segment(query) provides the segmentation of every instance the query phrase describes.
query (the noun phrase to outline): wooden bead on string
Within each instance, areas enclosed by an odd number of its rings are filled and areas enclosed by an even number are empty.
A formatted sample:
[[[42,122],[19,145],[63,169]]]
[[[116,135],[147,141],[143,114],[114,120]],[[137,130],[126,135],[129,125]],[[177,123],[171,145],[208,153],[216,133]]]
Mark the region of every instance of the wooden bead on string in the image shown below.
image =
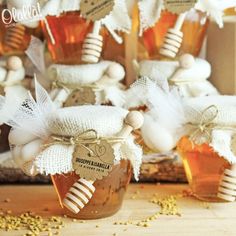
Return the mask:
[[[101,23],[99,21],[95,21],[92,33],[87,34],[87,35],[83,44],[82,51],[82,61],[88,63],[97,63],[99,60],[101,55],[103,44],[103,38],[99,33],[101,27]]]
[[[178,80],[178,79],[184,71],[188,70],[194,66],[195,62],[195,58],[190,54],[184,54],[180,56],[179,61],[179,66],[173,74],[169,79],[169,81],[174,82]]]
[[[89,181],[85,179],[81,178],[75,182],[69,190],[64,199],[63,200],[63,205],[72,212],[76,214],[78,214],[84,207],[89,201],[92,197],[94,192],[95,192],[95,188],[93,185],[94,181]],[[141,127],[143,123],[143,117],[141,113],[137,111],[133,111],[129,112],[125,119],[124,126],[121,131],[117,134],[117,137],[123,137],[125,138],[129,136],[132,131],[132,130],[137,129]],[[118,144],[113,144],[116,145],[120,145],[120,143],[116,143]]]
[[[7,63],[6,65],[8,70],[11,70],[16,71],[22,68],[23,66],[22,60],[18,57],[16,56],[12,56],[8,58]]]
[[[163,45],[160,50],[160,54],[166,56],[166,57],[175,58],[181,46],[183,39],[183,33],[181,30],[183,24],[187,13],[181,13],[178,17],[174,27],[168,30],[166,35],[164,41]]]
[[[230,169],[225,169],[224,173],[220,182],[217,196],[222,199],[229,202],[232,202],[236,200],[236,164],[233,164]]]

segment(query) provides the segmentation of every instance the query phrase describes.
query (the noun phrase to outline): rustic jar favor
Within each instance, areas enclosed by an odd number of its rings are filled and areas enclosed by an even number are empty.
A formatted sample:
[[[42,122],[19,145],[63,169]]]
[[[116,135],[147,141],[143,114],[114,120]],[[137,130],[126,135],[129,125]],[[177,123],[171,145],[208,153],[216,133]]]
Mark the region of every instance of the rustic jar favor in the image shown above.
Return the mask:
[[[36,83],[36,103],[31,96],[26,100],[21,109],[17,110],[14,114],[12,119],[8,123],[15,128],[10,133],[9,138],[12,148],[14,159],[20,168],[28,175],[45,174],[50,174],[52,178],[60,202],[66,213],[74,217],[82,219],[89,219],[105,217],[113,214],[118,211],[122,203],[125,191],[131,177],[131,165],[132,165],[135,179],[138,178],[139,170],[142,160],[142,149],[134,143],[134,139],[131,134],[132,131],[141,127],[143,122],[143,118],[142,114],[136,111],[130,112],[121,108],[109,106],[99,106],[87,105],[62,108],[57,109],[47,93],[40,85]],[[26,130],[22,139],[22,130]],[[32,124],[32,115],[34,119]]]
[[[185,170],[186,175],[191,189],[194,195],[201,200],[206,201],[210,201],[217,202],[224,201],[217,196],[218,194],[219,184],[223,174],[224,174],[225,169],[230,168],[230,163],[214,151],[214,149],[207,144],[198,145],[191,141],[188,137],[183,137],[179,142],[177,148],[179,153],[182,158]]]
[[[188,122],[185,126],[185,130],[188,135],[180,139],[177,145],[178,151],[182,158],[189,183],[194,195],[198,198],[205,201],[214,201],[218,202],[223,201],[236,201],[236,182],[235,165],[236,161],[235,150],[235,135],[236,131],[235,126],[235,97],[231,96],[210,96],[208,97],[197,98],[186,101],[185,108],[185,115]]]
[[[93,185],[96,189],[91,199],[81,211],[77,214],[73,213],[68,208],[64,208],[66,214],[67,214],[74,218],[85,219],[96,219],[106,217],[115,214],[119,210],[122,205],[123,199],[132,174],[130,161],[126,160],[122,160],[113,166],[112,170],[109,175],[100,180],[95,181]],[[55,188],[58,195],[61,206],[63,207],[63,200],[73,184],[78,181],[80,177],[74,173],[59,175],[53,175],[52,180]]]
[[[125,76],[125,72],[123,67],[118,63],[111,61],[101,61],[94,64],[70,65],[64,65],[54,64],[49,67],[47,71],[48,78],[50,78],[52,82],[52,87],[51,96],[55,104],[60,107],[62,106],[66,107],[71,106],[75,106],[89,104],[110,104],[121,107],[125,101],[125,97],[124,86],[121,82]]]
[[[142,47],[144,51],[140,51],[139,54],[140,58],[138,58],[139,60],[148,59],[166,60],[170,60],[176,56],[168,57],[164,55],[160,54],[160,51],[163,46],[167,32],[171,28],[173,28],[177,20],[178,15],[164,10],[161,14],[160,18],[154,26],[144,31],[143,36],[139,40],[140,46],[140,50]],[[183,36],[180,48],[177,53],[177,57],[184,53],[189,53],[195,56],[198,56],[202,47],[203,42],[206,34],[208,24],[208,20],[206,14],[201,12],[194,9],[191,9],[186,15],[182,25],[180,26],[182,33],[183,31]]]

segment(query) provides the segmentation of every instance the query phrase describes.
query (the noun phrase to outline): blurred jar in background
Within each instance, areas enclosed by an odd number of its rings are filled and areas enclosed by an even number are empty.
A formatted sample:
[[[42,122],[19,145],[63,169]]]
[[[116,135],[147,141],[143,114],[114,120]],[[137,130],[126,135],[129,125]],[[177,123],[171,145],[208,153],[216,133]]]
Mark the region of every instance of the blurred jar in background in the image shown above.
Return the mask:
[[[58,16],[46,16],[47,23],[44,21],[41,22],[44,35],[47,41],[48,48],[51,56],[54,63],[67,64],[81,64],[81,57],[82,45],[86,35],[90,32],[92,28],[92,24],[80,17],[80,14],[77,10],[72,12],[67,12]],[[55,42],[51,41],[53,36]],[[50,35],[51,32],[52,37]]]
[[[183,137],[179,142],[177,146],[177,150],[182,158],[187,178],[191,189],[195,197],[201,200],[205,201],[218,202],[222,202],[223,200],[217,197],[220,181],[225,169],[229,168],[230,166],[229,162],[224,159],[225,158],[219,156],[214,150],[214,149],[207,144],[197,145],[192,142],[188,137]]]
[[[72,11],[64,13],[59,16],[46,16],[47,22],[55,43],[53,43],[45,21],[42,21],[42,26],[45,37],[47,41],[49,51],[51,55],[53,62],[59,64],[84,64],[81,60],[82,46],[85,39],[88,33],[92,32],[93,23],[86,20],[81,17],[79,11]],[[120,63],[124,65],[125,56],[124,49],[124,44],[118,44],[104,26],[99,33],[103,36],[103,44],[102,59],[107,60],[112,60]],[[123,37],[120,33],[119,35]]]
[[[12,23],[8,25],[4,23],[2,17],[0,19],[0,55],[2,56],[15,55],[23,55],[25,50],[28,48],[31,39],[31,35],[34,35],[35,37],[42,38],[41,28],[39,24],[37,22],[31,26],[30,24],[26,26],[26,25],[21,24],[12,22]],[[4,9],[6,9],[6,5],[1,5],[0,8],[0,12],[1,16]],[[4,12],[5,17],[8,18],[9,16],[9,12],[5,11],[7,12]]]
[[[231,7],[233,8],[229,8],[224,11],[225,15],[228,16],[236,15],[236,7]]]
[[[165,10],[162,13],[160,18],[154,27],[150,28],[143,33],[143,37],[139,38],[139,42],[143,47],[138,48],[143,48],[144,52],[139,52],[138,60],[149,59],[166,60],[166,58],[158,53],[164,41],[164,38],[169,28],[173,27],[177,19],[178,15],[169,12]],[[208,24],[208,20],[206,14],[201,12],[194,9],[191,9],[187,14],[183,25],[181,31],[184,33],[182,45],[176,57],[184,53],[189,53],[195,56],[198,56],[202,47],[203,42],[206,34]],[[173,59],[176,60],[176,58]]]

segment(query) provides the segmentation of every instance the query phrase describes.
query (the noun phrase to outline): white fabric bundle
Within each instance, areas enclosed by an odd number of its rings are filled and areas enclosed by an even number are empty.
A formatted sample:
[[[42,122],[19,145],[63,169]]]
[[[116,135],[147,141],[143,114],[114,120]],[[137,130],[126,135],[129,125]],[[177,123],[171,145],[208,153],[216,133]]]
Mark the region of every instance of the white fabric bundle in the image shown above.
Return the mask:
[[[15,113],[12,120],[7,123],[15,128],[10,134],[9,139],[14,147],[13,151],[14,157],[21,166],[31,161],[31,166],[38,172],[45,174],[67,173],[73,171],[72,160],[75,145],[69,144],[53,144],[45,147],[41,144],[47,142],[51,135],[56,135],[68,137],[73,137],[92,129],[96,131],[99,137],[104,138],[115,137],[118,132],[123,128],[125,118],[128,112],[127,110],[120,108],[108,106],[84,106],[56,109],[46,91],[36,83],[36,103],[31,96],[25,101],[24,106]],[[120,147],[114,146],[115,159],[116,163],[122,159],[129,159],[133,165],[135,177],[138,178],[139,170],[141,164],[142,154],[141,148],[134,144],[133,137],[130,135],[127,139],[123,140]],[[40,143],[41,146],[37,147],[33,146],[33,151],[34,155],[27,157],[27,158],[22,154],[28,144]],[[14,134],[21,134],[23,131],[26,136],[31,134],[32,138],[31,140],[26,138],[26,137],[18,139]],[[17,148],[22,150],[19,155]],[[26,139],[25,143],[22,143],[22,139]],[[32,150],[28,150],[25,152],[30,152]],[[39,139],[39,142],[35,142]]]
[[[209,63],[205,60],[198,58],[196,58],[193,66],[189,69],[185,69],[175,80],[175,86],[177,86],[179,90],[181,95],[185,97],[195,97],[199,96],[218,95],[216,88],[207,80],[211,73],[211,67]],[[139,72],[140,76],[145,76],[149,77],[152,81],[161,80],[170,80],[171,77],[178,68],[180,63],[177,61],[161,61],[147,60],[139,62]]]
[[[223,157],[232,164],[236,164],[236,144],[234,141],[236,133],[236,96],[208,96],[210,97],[194,98],[190,99],[183,102],[184,106],[184,111],[187,123],[186,128],[186,132],[191,134],[194,132],[198,134],[194,137],[194,141],[201,144],[201,142],[207,141],[219,155]],[[200,127],[205,124],[207,125],[208,122],[214,126],[208,131],[206,126],[206,131],[201,132]],[[189,129],[188,124],[189,123],[193,124],[193,127]],[[196,128],[200,130],[196,131]]]
[[[27,95],[27,91],[21,83],[22,81],[25,77],[25,70],[23,66],[23,64],[20,58],[15,56],[13,56],[6,59],[7,60],[2,62],[3,66],[0,67],[0,84],[3,88],[4,94],[1,94],[5,96],[6,97],[1,97],[0,100],[0,108],[1,112],[0,117],[0,124],[4,123],[12,113],[19,105],[22,102],[26,99]]]
[[[166,80],[155,82],[146,77],[142,77],[133,84],[128,92],[130,98],[127,102],[127,107],[138,107],[143,105],[147,106],[149,110],[144,113],[144,123],[141,129],[142,136],[146,144],[151,150],[164,153],[169,151],[175,147],[177,142],[182,134],[180,131],[182,126],[185,122],[184,112],[183,109],[181,99],[178,94],[176,88],[170,91]]]
[[[203,110],[213,105],[217,107],[217,115],[216,117],[213,121],[213,123],[224,126],[236,126],[236,96],[206,96],[208,97],[193,98],[185,99],[184,102],[184,107],[186,120],[189,122],[195,123],[199,123],[199,117],[195,114],[201,114]],[[209,116],[213,115],[209,113],[208,116]],[[214,112],[213,109],[212,112]]]
[[[110,61],[101,61],[95,64],[77,65],[52,65],[47,69],[47,74],[50,79],[61,83],[71,91],[62,99],[62,101],[60,97],[59,106],[61,106],[73,91],[72,87],[75,88],[79,88],[85,86],[94,85],[98,88],[94,90],[96,98],[96,104],[101,104],[111,102],[113,105],[121,107],[125,101],[125,94],[123,89],[123,85],[119,81],[123,79],[125,75],[124,68],[118,63]],[[54,98],[57,97],[58,91],[52,91],[52,95]]]
[[[222,0],[198,0],[198,1],[195,7],[196,9],[207,13],[210,17],[214,19],[221,29],[223,26],[223,22],[224,10],[228,8],[236,7],[236,0],[226,0],[228,1]]]
[[[96,82],[102,78],[102,77],[105,73],[109,65],[114,64],[112,63],[117,64],[115,62],[107,61],[100,61],[99,63],[93,64],[71,65],[52,64],[47,70],[47,74],[50,80],[57,80],[63,83],[70,84],[87,84]]]
[[[164,7],[163,4],[163,0],[139,0],[138,2],[140,18],[140,30],[139,35],[142,36],[143,32],[147,30],[149,28],[154,26],[159,19],[161,15],[161,12]]]
[[[161,10],[164,9],[164,1],[162,0],[139,0],[140,22],[140,36],[146,30],[151,27],[152,27],[156,24],[159,19],[161,15]],[[210,17],[214,19],[219,26],[219,27],[223,27],[223,20],[224,10],[231,7],[236,7],[236,1],[234,0],[198,0],[194,8],[194,9],[199,10],[203,12],[206,12]]]
[[[236,144],[235,140],[236,136],[236,96],[212,96],[189,98],[181,98],[175,88],[169,89],[167,83],[158,84],[145,77],[138,80],[130,89],[130,93],[140,97],[135,101],[139,101],[140,105],[146,104],[148,110],[144,115],[144,124],[141,130],[144,141],[149,148],[154,151],[167,152],[174,148],[181,137],[188,135],[197,145],[206,142],[213,147],[214,151],[231,163],[236,163]],[[135,104],[137,107],[138,103]]]

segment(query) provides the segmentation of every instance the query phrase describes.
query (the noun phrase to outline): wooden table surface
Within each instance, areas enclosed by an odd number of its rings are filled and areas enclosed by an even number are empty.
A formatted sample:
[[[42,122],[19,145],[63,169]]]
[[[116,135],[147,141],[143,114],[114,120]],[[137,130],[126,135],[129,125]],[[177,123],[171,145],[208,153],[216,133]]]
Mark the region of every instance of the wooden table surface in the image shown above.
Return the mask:
[[[158,196],[164,196],[180,194],[189,187],[186,185],[170,185],[164,184],[160,185],[148,184],[130,184],[122,209],[115,215],[111,217],[99,220],[93,220],[82,222],[75,222],[71,219],[65,218],[65,227],[61,230],[59,235],[64,236],[114,236],[146,236],[150,235],[155,236],[230,236],[236,236],[236,203],[213,203],[207,204],[190,197],[179,198],[177,202],[182,216],[160,216],[155,220],[149,223],[150,227],[144,227],[133,225],[114,225],[114,222],[131,220],[137,222],[155,213],[159,210],[159,206],[150,202],[154,194],[158,194]],[[57,201],[57,197],[52,186],[16,186],[4,185],[0,187],[0,208],[3,210],[11,210],[14,214],[18,214],[30,210],[45,217],[53,215],[58,216],[62,215]],[[25,232],[15,231],[0,231],[0,236],[21,236]],[[12,201],[4,202],[8,197]],[[44,211],[47,206],[50,211]]]

